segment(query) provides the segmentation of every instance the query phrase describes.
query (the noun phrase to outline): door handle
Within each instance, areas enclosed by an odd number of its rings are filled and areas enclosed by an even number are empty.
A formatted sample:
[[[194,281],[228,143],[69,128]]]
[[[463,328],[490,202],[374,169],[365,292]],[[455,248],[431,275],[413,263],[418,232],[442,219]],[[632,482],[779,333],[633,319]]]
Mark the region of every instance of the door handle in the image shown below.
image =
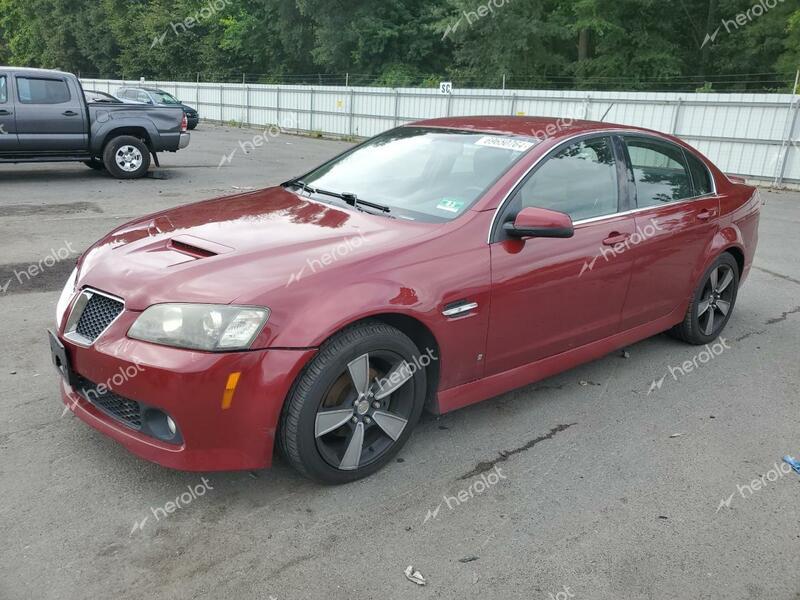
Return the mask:
[[[712,218],[716,215],[716,211],[711,209],[705,209],[696,215],[698,220],[706,221]]]
[[[13,112],[4,109],[0,109],[0,116],[9,116],[13,114]]]
[[[78,116],[78,113],[71,110],[68,110],[64,112],[61,115],[69,117]]]
[[[626,233],[620,233],[615,231],[610,234],[607,238],[603,240],[603,244],[607,246],[613,246],[619,243],[625,242],[630,236]]]

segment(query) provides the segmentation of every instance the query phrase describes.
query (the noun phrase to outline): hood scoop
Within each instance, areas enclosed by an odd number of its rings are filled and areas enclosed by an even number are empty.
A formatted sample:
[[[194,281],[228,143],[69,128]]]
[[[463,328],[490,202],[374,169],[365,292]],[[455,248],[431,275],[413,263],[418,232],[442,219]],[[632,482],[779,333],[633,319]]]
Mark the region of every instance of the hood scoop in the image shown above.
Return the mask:
[[[166,239],[162,239],[146,245],[133,248],[129,245],[121,247],[127,249],[126,253],[129,259],[137,264],[152,268],[165,268],[233,252],[233,248],[190,235],[179,235]]]
[[[211,256],[216,256],[220,254],[226,254],[233,252],[233,248],[191,235],[175,235],[167,243],[167,247],[172,250],[186,254],[194,258],[207,258]]]
[[[189,256],[196,259],[206,258],[228,253],[233,252],[233,248],[190,235],[179,235],[171,238],[168,242],[167,247],[172,250]]]

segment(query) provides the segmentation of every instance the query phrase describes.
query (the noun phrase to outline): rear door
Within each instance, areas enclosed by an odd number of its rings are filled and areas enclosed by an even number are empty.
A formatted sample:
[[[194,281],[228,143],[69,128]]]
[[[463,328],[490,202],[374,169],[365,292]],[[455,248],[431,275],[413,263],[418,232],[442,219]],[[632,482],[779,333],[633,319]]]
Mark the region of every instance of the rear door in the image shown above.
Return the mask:
[[[698,264],[703,260],[717,230],[720,206],[709,171],[699,159],[676,144],[647,136],[624,136],[628,159],[635,181],[635,192],[637,241],[630,289],[623,312],[622,328],[627,329],[666,317],[681,307],[692,292],[696,283],[693,279]]]
[[[18,142],[14,114],[14,106],[13,97],[11,91],[11,81],[8,73],[0,72],[0,154],[5,153],[12,153],[18,150]]]
[[[55,74],[15,75],[16,95],[16,125],[20,150],[24,152],[49,153],[60,154],[74,152],[85,152],[88,148],[88,125],[84,102],[80,90],[72,79]]]

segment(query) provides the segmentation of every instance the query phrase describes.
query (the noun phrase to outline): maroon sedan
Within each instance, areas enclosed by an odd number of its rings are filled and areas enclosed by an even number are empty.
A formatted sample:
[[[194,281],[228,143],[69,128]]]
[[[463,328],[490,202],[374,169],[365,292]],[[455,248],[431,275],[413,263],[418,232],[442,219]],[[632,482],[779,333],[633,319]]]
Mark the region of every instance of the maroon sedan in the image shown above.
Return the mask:
[[[732,315],[739,286],[748,274],[756,247],[760,205],[757,190],[727,176],[682,141],[656,132],[601,123],[526,118],[476,117],[424,121],[385,132],[282,186],[172,209],[124,225],[91,247],[81,258],[58,303],[57,330],[50,339],[54,361],[62,373],[62,399],[78,417],[145,459],[182,470],[256,469],[270,466],[276,442],[289,462],[307,476],[326,483],[347,482],[369,475],[389,462],[407,440],[423,409],[442,414],[534,382],[666,330],[693,345],[715,341]]]

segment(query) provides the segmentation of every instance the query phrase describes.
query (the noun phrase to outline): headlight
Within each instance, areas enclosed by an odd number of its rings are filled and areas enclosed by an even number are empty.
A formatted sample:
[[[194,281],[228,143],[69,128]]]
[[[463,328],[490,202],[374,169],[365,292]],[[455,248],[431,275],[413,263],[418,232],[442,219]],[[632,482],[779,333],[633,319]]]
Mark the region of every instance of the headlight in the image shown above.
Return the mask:
[[[159,304],[150,307],[142,313],[128,331],[128,337],[159,344],[189,349],[212,351],[247,350],[268,320],[270,313],[269,309],[239,306],[192,304]]]
[[[70,275],[62,291],[56,306],[56,324],[59,328],[62,321],[73,295],[74,295],[77,276],[77,266]]]

